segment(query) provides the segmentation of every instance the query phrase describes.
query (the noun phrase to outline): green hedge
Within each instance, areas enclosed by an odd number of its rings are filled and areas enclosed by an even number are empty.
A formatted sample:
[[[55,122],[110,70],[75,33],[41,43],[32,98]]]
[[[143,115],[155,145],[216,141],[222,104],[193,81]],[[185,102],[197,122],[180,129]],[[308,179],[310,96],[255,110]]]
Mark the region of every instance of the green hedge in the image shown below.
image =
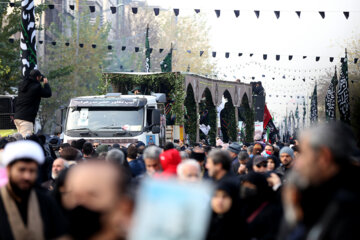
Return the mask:
[[[183,104],[185,99],[184,82],[184,76],[176,72],[171,73],[153,74],[146,75],[130,74],[108,73],[104,73],[102,79],[102,83],[100,89],[104,94],[111,84],[114,92],[121,92],[122,94],[126,94],[137,86],[141,86],[141,92],[147,95],[152,92],[165,93],[169,101],[173,101],[172,105],[171,114],[176,114],[176,125],[184,125],[184,111]]]

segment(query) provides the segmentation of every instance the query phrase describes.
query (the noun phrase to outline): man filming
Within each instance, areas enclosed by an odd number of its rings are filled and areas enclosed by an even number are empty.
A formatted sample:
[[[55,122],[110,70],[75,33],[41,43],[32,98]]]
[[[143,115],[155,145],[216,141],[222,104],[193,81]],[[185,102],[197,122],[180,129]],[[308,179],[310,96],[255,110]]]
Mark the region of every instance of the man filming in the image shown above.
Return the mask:
[[[16,126],[18,132],[22,134],[24,137],[33,133],[34,124],[35,120],[40,104],[41,98],[48,98],[52,95],[50,86],[47,79],[43,76],[39,70],[35,69],[31,70],[29,76],[22,81],[19,86],[18,97],[16,101],[15,110],[14,122]],[[42,87],[41,82],[44,82],[43,86]]]

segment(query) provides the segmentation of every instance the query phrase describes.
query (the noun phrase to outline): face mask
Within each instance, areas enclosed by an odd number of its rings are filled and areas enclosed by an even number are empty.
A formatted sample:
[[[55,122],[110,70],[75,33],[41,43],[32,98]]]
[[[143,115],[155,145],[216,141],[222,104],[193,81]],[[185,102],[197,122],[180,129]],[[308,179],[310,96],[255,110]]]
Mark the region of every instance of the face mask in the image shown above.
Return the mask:
[[[101,227],[100,219],[101,217],[101,213],[99,212],[93,211],[86,208],[82,206],[77,206],[77,207],[69,211],[70,233],[74,239],[88,239],[96,233],[100,231]]]
[[[248,199],[253,198],[257,196],[257,189],[254,189],[246,187],[241,187],[240,194],[241,198],[244,199]]]

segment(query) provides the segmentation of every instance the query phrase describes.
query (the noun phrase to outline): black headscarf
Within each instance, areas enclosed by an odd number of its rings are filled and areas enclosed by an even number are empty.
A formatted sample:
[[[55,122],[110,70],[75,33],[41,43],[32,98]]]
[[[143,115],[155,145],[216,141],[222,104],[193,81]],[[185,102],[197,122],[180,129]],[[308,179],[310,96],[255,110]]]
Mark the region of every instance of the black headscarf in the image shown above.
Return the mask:
[[[241,218],[240,213],[241,213],[239,193],[239,189],[237,184],[233,181],[229,180],[223,180],[218,183],[216,190],[222,190],[226,192],[230,196],[232,200],[232,204],[229,211],[221,215],[214,212],[212,212],[211,220],[209,229],[206,240],[231,239],[239,239],[239,232],[246,240],[246,229],[245,220]]]

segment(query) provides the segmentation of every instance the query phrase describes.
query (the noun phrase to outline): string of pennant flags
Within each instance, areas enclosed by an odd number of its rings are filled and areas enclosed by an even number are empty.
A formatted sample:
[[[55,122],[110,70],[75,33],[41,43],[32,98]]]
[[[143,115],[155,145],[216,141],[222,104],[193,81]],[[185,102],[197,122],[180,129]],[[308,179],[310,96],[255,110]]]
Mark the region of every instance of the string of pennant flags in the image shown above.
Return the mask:
[[[339,58],[335,57],[314,56],[292,55],[285,55],[286,57],[280,58],[284,55],[277,54],[275,54],[275,59],[276,61],[280,61],[280,59],[286,59],[290,61],[294,60],[295,57],[302,59],[310,59],[311,57],[317,62],[319,62],[321,58],[322,59],[328,59],[330,63],[331,62],[334,62],[335,59],[339,59],[341,63],[344,62],[344,57]],[[59,44],[63,44],[67,47],[71,46],[70,45],[70,42],[55,41],[43,40],[39,40],[37,41],[40,45],[44,43],[48,43],[54,46],[58,46]],[[230,58],[230,54],[238,57],[242,57],[246,55],[245,53],[241,53],[225,52],[225,58]],[[133,47],[135,53],[136,52],[145,52],[146,48],[135,47],[137,46]],[[215,51],[211,51],[211,56],[214,58],[219,57],[218,52]],[[263,56],[263,60],[265,61],[269,59],[267,54],[260,54]],[[357,57],[353,59],[352,63],[356,64],[359,62],[359,58]],[[201,50],[199,52],[199,57],[205,56],[204,55],[205,51]],[[107,49],[110,51],[113,50],[113,45],[107,45]],[[127,49],[129,50],[130,48],[126,46],[121,46],[121,50],[124,51]],[[169,50],[164,48],[159,48],[157,52],[161,53],[165,50]],[[10,43],[14,43],[16,39],[12,38],[8,38]],[[79,48],[84,48],[85,44],[83,43],[79,43]],[[100,44],[90,44],[92,48],[98,48],[96,47]],[[249,57],[253,57],[256,53],[248,53]],[[185,50],[187,51],[185,52],[190,54],[194,52],[195,51],[189,50]],[[150,47],[150,53],[152,53],[154,49]],[[99,45],[102,46],[106,46],[104,45]],[[179,50],[177,49],[172,49],[175,50]]]
[[[300,20],[302,12],[317,12],[322,19],[326,19],[326,12],[338,12],[342,13],[346,20],[350,18],[350,11],[311,11],[307,10],[305,11],[290,11],[295,13]],[[272,10],[276,19],[280,19],[281,15],[281,12],[291,12],[288,10]],[[81,4],[78,6],[88,7],[90,12],[92,13],[96,12],[96,6],[87,4]],[[228,10],[214,9],[215,17],[220,18],[222,12],[228,12]],[[253,11],[257,19],[259,19],[262,11],[267,12],[270,10],[249,10]],[[231,10],[236,18],[240,17],[242,11],[250,11],[248,10],[241,10]],[[49,9],[53,10],[57,4],[58,5],[62,6],[62,4],[49,3],[47,4],[46,3],[41,5],[47,5]],[[116,14],[118,6],[110,6],[109,9],[112,14]],[[156,7],[151,9],[153,10],[155,16],[158,16],[160,13],[160,8]],[[176,17],[180,14],[180,8],[172,8],[173,12]],[[15,7],[16,2],[0,2],[0,4],[7,4],[11,7]],[[132,14],[136,14],[139,12],[139,7],[131,7]],[[193,9],[197,15],[205,9]],[[69,8],[72,10],[75,10],[75,4],[69,4]],[[152,7],[146,6],[142,6],[141,8],[150,8]],[[352,10],[351,12],[358,12],[360,11]],[[172,9],[164,9],[167,11]]]

